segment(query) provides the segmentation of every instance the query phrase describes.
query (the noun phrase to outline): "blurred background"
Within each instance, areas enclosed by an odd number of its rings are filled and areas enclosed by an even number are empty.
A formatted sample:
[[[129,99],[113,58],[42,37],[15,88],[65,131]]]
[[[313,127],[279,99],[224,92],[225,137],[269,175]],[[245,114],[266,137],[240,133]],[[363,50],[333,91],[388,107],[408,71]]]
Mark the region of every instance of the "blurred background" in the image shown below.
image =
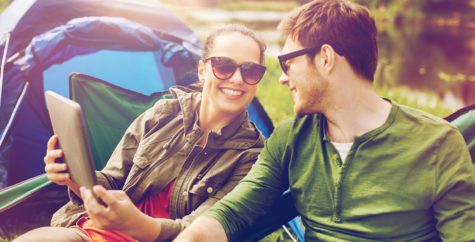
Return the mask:
[[[444,117],[462,107],[475,103],[475,0],[352,0],[369,8],[376,20],[378,29],[379,62],[375,80],[375,86],[381,96],[393,99],[397,102],[422,109],[437,116]],[[163,0],[162,3],[166,4],[190,26],[200,36],[205,36],[213,27],[226,23],[241,23],[258,31],[268,45],[266,64],[269,70],[258,90],[258,97],[273,120],[275,125],[292,114],[291,96],[286,87],[279,87],[278,80],[281,72],[275,57],[280,54],[281,42],[276,28],[280,20],[288,11],[309,1],[265,1],[205,0]]]
[[[400,103],[422,109],[437,116],[444,117],[462,107],[475,103],[475,0],[352,0],[369,8],[376,20],[378,29],[379,61],[375,79],[375,86],[379,94]],[[276,126],[284,119],[293,115],[291,96],[286,87],[280,86],[277,81],[281,73],[276,57],[280,52],[282,44],[276,28],[280,20],[288,11],[309,1],[290,1],[276,0],[272,1],[222,0],[163,0],[159,1],[166,5],[198,34],[204,38],[212,28],[227,23],[241,23],[257,31],[268,45],[266,63],[268,71],[258,89],[258,97]],[[9,5],[12,0],[0,0],[0,12]]]

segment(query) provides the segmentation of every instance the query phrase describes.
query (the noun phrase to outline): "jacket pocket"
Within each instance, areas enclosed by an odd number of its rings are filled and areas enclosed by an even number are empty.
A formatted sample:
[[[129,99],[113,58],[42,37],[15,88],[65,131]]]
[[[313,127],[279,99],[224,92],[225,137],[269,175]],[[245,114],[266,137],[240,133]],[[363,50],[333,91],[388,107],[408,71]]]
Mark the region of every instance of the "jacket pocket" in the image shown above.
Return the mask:
[[[141,169],[145,168],[151,164],[156,162],[160,162],[162,160],[166,157],[170,150],[170,143],[173,137],[169,137],[159,140],[156,139],[156,137],[148,137],[140,142],[138,146],[135,154],[133,160],[134,165]]]
[[[205,199],[208,197],[214,197],[217,192],[222,188],[222,184],[211,180],[202,180],[198,182],[194,184],[193,184],[189,191],[190,194]]]

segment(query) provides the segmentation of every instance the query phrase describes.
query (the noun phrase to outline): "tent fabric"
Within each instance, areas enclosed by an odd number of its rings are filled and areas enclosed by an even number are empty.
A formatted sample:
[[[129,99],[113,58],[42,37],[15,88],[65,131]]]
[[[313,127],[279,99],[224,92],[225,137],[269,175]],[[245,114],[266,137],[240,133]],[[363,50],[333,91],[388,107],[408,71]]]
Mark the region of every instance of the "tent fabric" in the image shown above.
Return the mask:
[[[3,35],[10,32],[12,40],[9,47],[7,58],[24,49],[34,36],[66,23],[71,19],[89,16],[97,16],[120,17],[128,19],[131,21],[142,24],[154,30],[172,36],[183,41],[179,44],[184,46],[195,54],[199,55],[203,45],[199,37],[195,35],[191,29],[166,7],[156,1],[148,0],[137,1],[133,0],[63,0],[59,1],[55,0],[15,0],[10,5],[0,16],[0,47],[0,56],[3,56],[3,50],[6,39]]]
[[[9,138],[5,139],[0,144],[0,167],[8,168],[8,179],[0,181],[0,186],[11,185],[42,173],[43,169],[42,158],[44,154],[44,146],[52,133],[43,94],[43,72],[53,65],[61,64],[75,56],[95,53],[99,50],[115,50],[124,52],[129,51],[137,53],[143,53],[147,51],[155,53],[157,61],[154,65],[162,72],[159,67],[171,66],[173,71],[172,75],[173,82],[169,82],[165,89],[176,83],[184,85],[197,81],[192,79],[188,79],[185,70],[192,70],[196,69],[198,57],[177,43],[161,39],[161,34],[154,31],[147,27],[121,18],[103,17],[83,17],[85,18],[74,19],[65,25],[57,27],[34,38],[28,47],[24,50],[24,55],[16,59],[6,72],[3,88],[2,103],[0,111],[0,131],[6,132],[5,128],[10,119],[14,107],[19,105],[23,107],[18,111],[21,118],[12,125]],[[30,87],[23,100],[18,99],[24,84],[29,83]],[[67,78],[60,85],[68,85]],[[30,149],[28,153],[21,151],[26,148]]]

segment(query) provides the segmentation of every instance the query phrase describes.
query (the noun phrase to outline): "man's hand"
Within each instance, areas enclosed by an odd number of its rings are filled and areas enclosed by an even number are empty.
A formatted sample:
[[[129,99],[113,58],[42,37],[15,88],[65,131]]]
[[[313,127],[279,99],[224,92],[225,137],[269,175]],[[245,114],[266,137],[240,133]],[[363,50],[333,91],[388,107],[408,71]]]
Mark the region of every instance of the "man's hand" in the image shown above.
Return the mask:
[[[86,210],[89,216],[92,220],[95,226],[102,229],[112,230],[116,230],[129,235],[138,240],[143,241],[152,241],[160,235],[161,226],[159,222],[139,211],[124,191],[118,190],[107,190],[101,186],[94,186],[92,191],[107,205],[104,206],[97,202],[90,190],[81,187],[81,192]]]
[[[62,149],[57,149],[58,136],[53,135],[49,140],[47,144],[47,150],[46,154],[44,158],[45,167],[44,169],[46,173],[49,180],[59,185],[65,185],[69,187],[76,195],[80,196],[79,187],[71,180],[71,176],[69,172],[68,173],[68,168],[66,163],[57,163],[56,160],[62,158],[64,154]]]

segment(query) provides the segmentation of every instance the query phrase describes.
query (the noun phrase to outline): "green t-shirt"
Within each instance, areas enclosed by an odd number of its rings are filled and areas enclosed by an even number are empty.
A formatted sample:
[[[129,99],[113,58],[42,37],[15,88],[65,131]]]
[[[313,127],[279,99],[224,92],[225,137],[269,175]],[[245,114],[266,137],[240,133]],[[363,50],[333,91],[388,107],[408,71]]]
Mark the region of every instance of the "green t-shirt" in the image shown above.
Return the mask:
[[[457,129],[441,119],[417,110],[393,102],[389,117],[382,126],[354,139],[354,143],[344,163],[340,159],[338,153],[324,132],[326,123],[325,117],[320,114],[297,116],[286,121],[276,129],[268,140],[255,165],[237,187],[203,215],[214,217],[220,221],[230,239],[250,226],[257,217],[266,213],[281,193],[289,187],[295,204],[306,230],[306,241],[325,240],[357,241],[362,240],[430,240],[475,241],[475,174],[466,144]]]

